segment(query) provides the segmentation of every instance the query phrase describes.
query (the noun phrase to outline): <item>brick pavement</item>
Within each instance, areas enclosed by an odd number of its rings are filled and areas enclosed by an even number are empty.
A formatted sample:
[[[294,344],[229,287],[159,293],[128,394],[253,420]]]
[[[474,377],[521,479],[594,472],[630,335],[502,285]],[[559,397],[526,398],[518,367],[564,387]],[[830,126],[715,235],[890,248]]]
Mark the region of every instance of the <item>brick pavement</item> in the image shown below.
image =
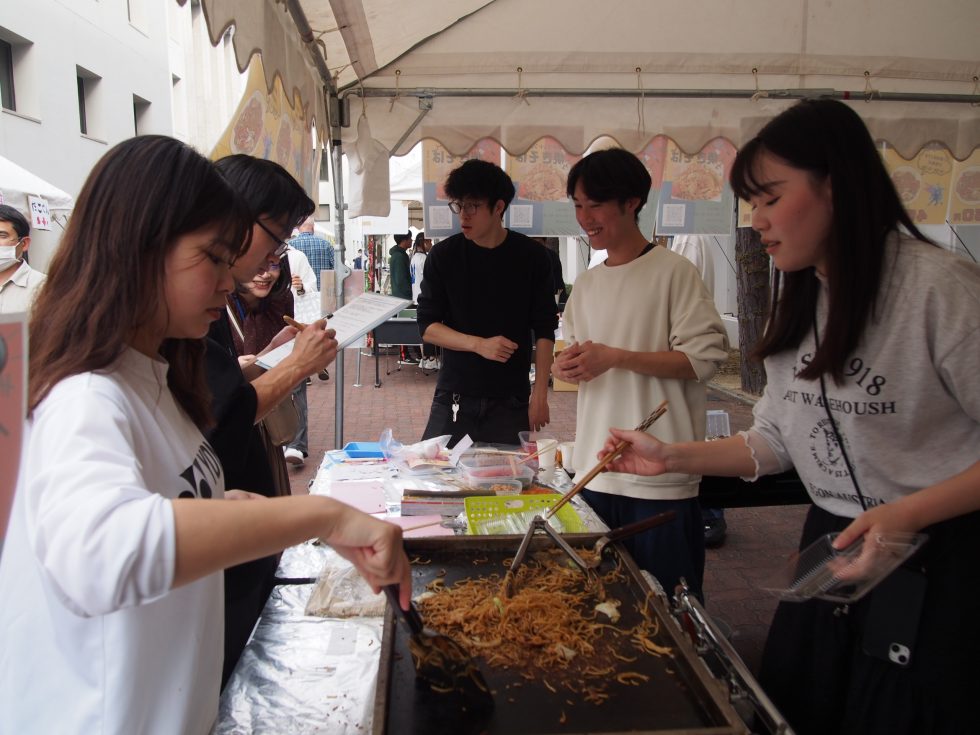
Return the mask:
[[[705,589],[707,608],[710,614],[731,632],[731,642],[752,671],[757,671],[765,636],[776,602],[755,587],[776,565],[794,551],[806,508],[802,506],[784,506],[726,510],[729,534],[722,548],[707,551]],[[405,442],[418,440],[424,428],[438,374],[425,375],[416,367],[406,366],[385,376],[385,358],[381,358],[381,388],[374,388],[374,359],[368,355],[361,358],[361,387],[354,388],[357,350],[345,350],[344,441],[375,441],[385,427],[392,427],[396,437]],[[294,493],[305,492],[323,452],[335,447],[335,370],[331,369],[331,381],[322,382],[315,378],[308,388],[311,457],[304,467],[290,471]],[[572,440],[574,436],[576,392],[552,392],[549,400],[552,420],[549,429],[561,440]],[[747,428],[751,422],[751,408],[725,392],[709,391],[709,408],[729,411],[733,432]],[[387,364],[393,371],[396,366],[396,356],[391,356]]]

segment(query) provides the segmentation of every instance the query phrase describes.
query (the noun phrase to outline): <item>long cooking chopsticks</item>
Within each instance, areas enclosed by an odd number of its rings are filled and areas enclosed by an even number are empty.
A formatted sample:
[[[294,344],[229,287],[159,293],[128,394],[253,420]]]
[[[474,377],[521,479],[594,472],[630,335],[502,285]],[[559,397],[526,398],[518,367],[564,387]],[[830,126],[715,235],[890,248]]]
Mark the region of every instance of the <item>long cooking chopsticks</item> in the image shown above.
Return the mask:
[[[604,457],[582,478],[576,484],[567,494],[547,511],[544,516],[545,520],[550,519],[559,509],[576,495],[603,470],[605,466],[620,456],[629,445],[627,441],[620,441],[610,453]],[[667,411],[668,400],[664,400],[640,425],[636,427],[636,431],[645,431]]]

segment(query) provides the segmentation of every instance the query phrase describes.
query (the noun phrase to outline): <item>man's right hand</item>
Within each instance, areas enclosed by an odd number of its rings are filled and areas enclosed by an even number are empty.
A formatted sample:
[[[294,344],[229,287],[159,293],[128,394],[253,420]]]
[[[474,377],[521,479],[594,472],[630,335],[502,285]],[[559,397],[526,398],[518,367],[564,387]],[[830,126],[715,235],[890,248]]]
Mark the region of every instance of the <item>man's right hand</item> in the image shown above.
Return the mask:
[[[486,359],[498,362],[507,362],[514,353],[519,345],[503,336],[499,335],[491,338],[479,338],[475,352]]]
[[[335,337],[335,331],[331,329],[325,329],[327,320],[321,319],[309,325],[297,335],[295,345],[288,359],[293,360],[302,373],[304,377],[312,375],[325,368],[334,361],[337,355],[338,343]]]

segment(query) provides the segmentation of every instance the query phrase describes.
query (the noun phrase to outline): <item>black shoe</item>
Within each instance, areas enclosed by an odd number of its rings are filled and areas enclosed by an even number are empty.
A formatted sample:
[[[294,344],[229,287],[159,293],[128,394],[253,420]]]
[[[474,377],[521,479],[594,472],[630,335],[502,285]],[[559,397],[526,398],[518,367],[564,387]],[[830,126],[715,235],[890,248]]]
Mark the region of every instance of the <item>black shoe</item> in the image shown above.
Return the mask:
[[[328,371],[325,368],[318,373],[319,380],[324,381],[328,381],[330,378]]]
[[[704,530],[706,548],[716,548],[723,545],[726,537],[727,525],[726,520],[723,517],[706,520]]]
[[[311,377],[307,377],[305,381],[305,384],[308,386],[312,384],[312,379]]]

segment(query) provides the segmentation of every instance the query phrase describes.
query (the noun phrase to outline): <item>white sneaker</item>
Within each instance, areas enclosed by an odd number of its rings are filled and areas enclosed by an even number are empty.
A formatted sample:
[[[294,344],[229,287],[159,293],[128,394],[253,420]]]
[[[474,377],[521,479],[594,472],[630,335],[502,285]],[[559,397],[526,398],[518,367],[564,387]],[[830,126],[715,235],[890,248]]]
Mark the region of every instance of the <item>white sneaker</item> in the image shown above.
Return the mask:
[[[301,466],[304,464],[305,460],[303,453],[299,450],[291,447],[283,448],[285,460],[288,464],[296,466]]]

